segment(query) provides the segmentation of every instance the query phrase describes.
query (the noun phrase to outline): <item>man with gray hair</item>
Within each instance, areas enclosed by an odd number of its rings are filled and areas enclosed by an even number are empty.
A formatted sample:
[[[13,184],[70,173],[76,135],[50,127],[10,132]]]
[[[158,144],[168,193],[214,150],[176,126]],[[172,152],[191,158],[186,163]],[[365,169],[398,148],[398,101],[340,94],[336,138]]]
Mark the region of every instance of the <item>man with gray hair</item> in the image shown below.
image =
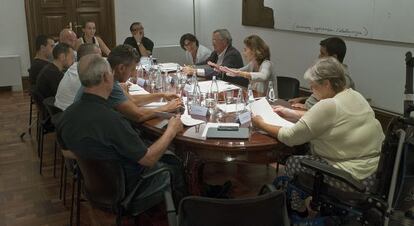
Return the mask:
[[[79,79],[78,70],[78,62],[74,62],[70,68],[66,71],[62,79],[59,84],[55,98],[55,105],[62,110],[64,110],[73,103],[76,95],[81,86],[81,83]],[[78,48],[77,61],[82,57],[89,54],[97,54],[101,55],[101,49],[96,45],[92,43],[83,44]]]
[[[168,126],[160,138],[148,147],[144,144],[139,135],[122,115],[115,111],[108,105],[107,100],[111,94],[114,82],[114,77],[110,64],[98,54],[90,54],[81,58],[78,65],[79,77],[84,89],[81,99],[67,108],[57,123],[57,134],[64,148],[73,151],[78,158],[119,161],[124,169],[126,182],[125,188],[127,193],[131,192],[138,182],[141,174],[158,169],[167,163],[158,162],[162,157],[170,160],[168,165],[173,171],[173,188],[181,189],[180,197],[184,195],[185,188],[182,176],[182,169],[179,164],[171,161],[171,156],[163,156],[168,146],[177,134],[181,132],[183,127],[179,116],[172,117],[169,121]],[[131,206],[137,212],[147,209],[148,202],[143,201],[148,197],[159,194],[159,202],[163,200],[163,191],[170,188],[169,173],[154,176],[149,183],[142,183],[138,189],[139,193],[132,201]]]
[[[232,46],[232,38],[229,31],[226,29],[218,29],[213,32],[212,38],[212,42],[214,49],[209,58],[204,61],[199,63],[198,65],[202,65],[201,68],[195,69],[188,67],[184,67],[184,70],[186,73],[191,75],[196,74],[199,76],[203,76],[210,79],[214,76],[218,77],[221,73],[213,69],[216,67],[221,66],[225,66],[231,68],[239,68],[243,67],[243,61],[239,51]],[[229,81],[229,82],[247,86],[249,80],[239,77],[232,77],[223,75],[223,80]]]

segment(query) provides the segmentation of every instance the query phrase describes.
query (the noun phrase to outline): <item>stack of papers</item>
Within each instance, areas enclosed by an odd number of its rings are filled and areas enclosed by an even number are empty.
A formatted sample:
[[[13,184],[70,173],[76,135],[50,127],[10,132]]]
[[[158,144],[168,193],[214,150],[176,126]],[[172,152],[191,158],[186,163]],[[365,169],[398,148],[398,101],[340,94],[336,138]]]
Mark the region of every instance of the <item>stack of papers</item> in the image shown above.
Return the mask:
[[[175,72],[179,66],[179,64],[175,63],[162,63],[157,65],[159,66],[159,67],[162,72]]]
[[[294,125],[295,124],[284,119],[274,112],[272,108],[266,99],[267,98],[263,98],[261,99],[249,104],[251,111],[254,115],[258,115],[261,116],[266,123],[276,126],[285,127],[290,127]]]
[[[240,88],[237,86],[221,80],[217,80],[217,81],[219,92],[222,92],[228,90],[236,90]],[[201,93],[208,93],[210,90],[211,85],[212,81],[201,81],[203,82],[198,82],[198,84],[200,88]],[[185,91],[192,91],[193,89],[193,85],[190,85],[186,84],[184,88]]]

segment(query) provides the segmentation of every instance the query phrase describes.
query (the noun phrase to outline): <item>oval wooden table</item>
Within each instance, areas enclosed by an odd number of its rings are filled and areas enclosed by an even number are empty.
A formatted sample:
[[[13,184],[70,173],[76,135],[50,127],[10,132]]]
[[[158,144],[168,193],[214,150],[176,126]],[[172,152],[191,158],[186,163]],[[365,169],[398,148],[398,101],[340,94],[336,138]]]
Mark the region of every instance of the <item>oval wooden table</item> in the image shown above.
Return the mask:
[[[249,139],[208,139],[201,137],[206,124],[201,124],[201,125],[189,127],[184,127],[184,130],[177,135],[173,142],[175,145],[177,154],[182,154],[189,151],[193,152],[205,161],[224,162],[251,163],[267,164],[269,163],[280,162],[288,156],[292,155],[295,151],[295,147],[289,147],[281,143],[269,135],[257,130],[250,128],[250,135]],[[137,126],[148,139],[154,140],[161,136],[165,129],[156,128],[157,126],[163,119],[156,118]],[[234,122],[234,115],[233,118],[229,117],[231,122]],[[228,122],[230,120],[224,120]]]

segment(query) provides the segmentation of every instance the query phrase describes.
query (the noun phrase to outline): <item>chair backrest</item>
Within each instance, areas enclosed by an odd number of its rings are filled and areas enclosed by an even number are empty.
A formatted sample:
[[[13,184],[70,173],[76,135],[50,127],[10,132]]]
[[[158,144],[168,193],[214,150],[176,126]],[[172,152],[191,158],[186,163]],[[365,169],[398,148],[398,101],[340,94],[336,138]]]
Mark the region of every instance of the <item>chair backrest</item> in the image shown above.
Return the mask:
[[[178,221],[180,226],[188,226],[192,225],[203,226],[208,226],[212,225],[217,226],[230,226],[234,225],[241,226],[249,226],[253,225],[264,226],[280,226],[289,225],[286,214],[285,195],[283,191],[275,191],[255,197],[240,199],[217,199],[202,197],[192,196],[184,198],[180,203]]]
[[[116,213],[119,211],[118,206],[125,196],[125,173],[119,161],[90,159],[81,158],[75,153],[78,165],[82,175],[84,183],[84,190],[87,198],[93,206]]]
[[[40,113],[41,119],[43,119],[47,117],[47,111],[43,103],[44,98],[42,94],[35,89],[34,89],[32,90],[31,91],[31,95],[35,104],[36,104],[37,109]]]
[[[55,114],[59,113],[63,111],[54,105],[55,99],[55,97],[48,97],[43,100],[43,104],[47,111],[50,116],[57,115]]]
[[[287,100],[293,98],[298,97],[299,95],[299,90],[300,82],[296,78],[280,76],[277,76],[277,86],[278,98]]]

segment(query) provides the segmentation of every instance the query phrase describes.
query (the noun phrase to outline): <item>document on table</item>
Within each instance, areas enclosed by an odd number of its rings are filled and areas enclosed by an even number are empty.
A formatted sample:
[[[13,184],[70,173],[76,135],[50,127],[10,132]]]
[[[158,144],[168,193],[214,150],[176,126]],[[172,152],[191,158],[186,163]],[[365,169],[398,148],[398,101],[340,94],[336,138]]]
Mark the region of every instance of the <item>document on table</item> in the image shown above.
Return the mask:
[[[182,114],[184,115],[181,115],[181,119],[182,123],[186,126],[194,126],[200,124],[205,123],[205,121],[192,118],[191,115],[186,114]]]
[[[228,90],[236,90],[240,88],[237,86],[221,80],[217,80],[218,88],[219,92],[222,92]],[[198,84],[200,88],[201,93],[208,93],[210,90],[211,85],[211,81],[201,81],[203,82],[198,82]],[[193,85],[190,85],[186,84],[184,88],[184,90],[189,92],[193,90]]]
[[[245,108],[244,104],[218,104],[217,107],[221,110],[226,113],[231,113],[244,110]]]
[[[251,111],[254,115],[258,115],[262,117],[266,123],[277,126],[286,127],[290,127],[294,125],[295,124],[284,119],[274,112],[272,108],[266,99],[267,98],[263,98],[261,99],[256,101],[250,104],[249,104]]]
[[[136,95],[149,94],[149,92],[147,91],[142,87],[136,84],[132,84],[129,88],[129,93],[132,95]]]
[[[207,123],[205,127],[204,128],[202,135],[203,139],[204,138],[207,136],[207,132],[209,128],[218,128],[220,126],[230,126],[239,127],[239,124],[237,123]]]
[[[179,66],[179,64],[175,63],[161,63],[157,65],[159,66],[161,71],[164,72],[175,72]]]

